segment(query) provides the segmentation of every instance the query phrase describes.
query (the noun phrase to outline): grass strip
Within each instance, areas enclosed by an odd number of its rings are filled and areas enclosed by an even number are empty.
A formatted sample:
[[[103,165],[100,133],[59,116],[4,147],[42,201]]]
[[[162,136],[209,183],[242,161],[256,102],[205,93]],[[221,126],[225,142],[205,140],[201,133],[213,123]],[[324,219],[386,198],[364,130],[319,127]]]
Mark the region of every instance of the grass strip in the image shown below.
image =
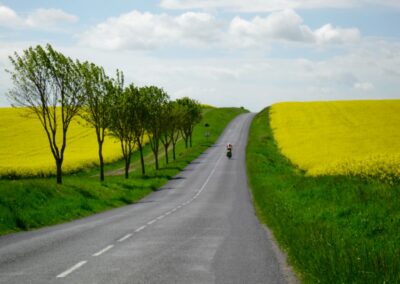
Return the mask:
[[[279,244],[288,254],[288,260],[295,269],[303,283],[400,283],[400,185],[383,183],[378,180],[347,176],[331,176],[309,177],[295,167],[281,154],[274,140],[269,121],[269,109],[267,108],[256,116],[251,126],[247,151],[247,168],[258,217],[271,228]]]
[[[130,174],[130,178],[126,179],[122,176],[107,176],[104,183],[99,182],[97,176],[98,168],[91,168],[72,174],[64,176],[62,185],[56,185],[54,177],[40,178],[20,178],[16,180],[0,179],[0,234],[4,234],[47,226],[76,219],[116,207],[136,202],[152,192],[158,189],[187,166],[192,161],[196,158],[206,149],[215,142],[226,126],[234,117],[246,111],[240,108],[213,108],[205,110],[203,120],[195,128],[193,136],[193,147],[186,149],[182,140],[177,146],[177,158],[174,162],[170,156],[170,162],[167,166],[164,161],[160,158],[160,170],[156,171],[150,161],[154,158],[150,154],[146,156],[148,161],[147,166],[147,173],[144,177],[140,173],[140,167],[134,172]],[[106,166],[106,171],[120,168],[123,162],[119,161]],[[210,133],[210,137],[206,138],[204,134],[207,129]],[[205,123],[211,126],[205,129]],[[138,159],[138,155],[134,154],[134,158]],[[149,153],[148,148],[145,153]]]

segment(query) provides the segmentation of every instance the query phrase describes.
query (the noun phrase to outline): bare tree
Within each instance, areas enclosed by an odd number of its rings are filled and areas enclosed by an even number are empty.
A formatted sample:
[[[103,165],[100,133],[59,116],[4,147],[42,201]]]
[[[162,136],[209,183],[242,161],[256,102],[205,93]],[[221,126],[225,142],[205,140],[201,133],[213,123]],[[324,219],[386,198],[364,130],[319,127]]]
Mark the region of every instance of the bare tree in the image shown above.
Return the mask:
[[[81,88],[82,90],[82,80],[76,63],[71,59],[56,51],[49,44],[44,48],[39,45],[34,48],[31,47],[23,51],[20,56],[16,51],[14,55],[9,57],[14,70],[7,70],[14,84],[14,88],[9,91],[8,96],[15,107],[24,107],[32,113],[36,115],[44,129],[47,136],[51,151],[56,163],[56,169],[57,183],[62,184],[62,166],[64,159],[64,154],[67,143],[67,133],[70,123],[78,111],[82,103]]]

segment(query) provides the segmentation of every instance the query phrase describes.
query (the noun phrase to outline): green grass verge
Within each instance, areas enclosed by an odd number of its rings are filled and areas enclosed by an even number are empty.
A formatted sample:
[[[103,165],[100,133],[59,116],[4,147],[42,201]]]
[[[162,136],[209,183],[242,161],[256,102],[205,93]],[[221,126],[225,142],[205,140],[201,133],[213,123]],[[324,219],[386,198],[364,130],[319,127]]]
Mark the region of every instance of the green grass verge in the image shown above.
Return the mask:
[[[334,176],[309,177],[297,169],[284,157],[280,154],[273,137],[269,122],[269,108],[256,115],[251,127],[247,155],[247,163],[249,179],[253,194],[255,206],[260,219],[271,228],[279,244],[288,254],[288,259],[304,283],[400,283],[400,184],[390,185],[374,180],[367,180],[356,177]]]
[[[145,196],[161,187],[171,178],[180,172],[189,163],[196,158],[215,141],[229,122],[236,116],[246,111],[244,109],[234,108],[211,108],[205,110],[203,120],[195,128],[193,136],[193,147],[186,150],[182,140],[177,146],[177,158],[174,162],[170,156],[170,162],[167,166],[162,156],[160,160],[160,170],[154,171],[153,157],[147,145],[146,151],[147,172],[145,176],[140,175],[139,161],[133,160],[133,168],[137,168],[127,180],[121,176],[106,176],[104,184],[97,180],[98,168],[87,169],[64,177],[62,186],[56,185],[55,177],[41,178],[21,178],[16,180],[0,179],[0,234],[4,234],[46,226],[68,221],[113,208],[136,202]],[[119,161],[106,166],[106,170],[113,170],[123,167],[123,162]],[[205,123],[209,124],[210,137],[208,139],[204,137]],[[138,155],[134,154],[134,159],[138,159]]]

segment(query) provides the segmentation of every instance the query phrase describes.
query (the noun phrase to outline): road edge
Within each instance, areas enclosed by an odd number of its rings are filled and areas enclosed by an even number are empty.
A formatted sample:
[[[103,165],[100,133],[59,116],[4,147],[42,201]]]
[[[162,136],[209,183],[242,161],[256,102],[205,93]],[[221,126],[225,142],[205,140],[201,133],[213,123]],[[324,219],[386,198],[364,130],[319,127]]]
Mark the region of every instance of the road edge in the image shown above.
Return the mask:
[[[261,218],[259,217],[257,207],[255,203],[253,195],[252,188],[249,182],[248,175],[247,162],[245,162],[246,172],[246,178],[247,190],[249,194],[252,205],[257,219],[262,228],[264,229],[267,235],[267,239],[270,241],[272,249],[277,260],[279,265],[279,269],[282,271],[284,280],[288,284],[300,284],[300,279],[295,272],[292,266],[288,263],[287,258],[287,254],[279,245],[274,236],[272,231],[265,223],[261,222]],[[245,161],[247,161],[247,146],[248,140],[250,133],[250,128],[254,118],[256,117],[253,115],[249,123],[248,132],[246,138],[246,142]]]

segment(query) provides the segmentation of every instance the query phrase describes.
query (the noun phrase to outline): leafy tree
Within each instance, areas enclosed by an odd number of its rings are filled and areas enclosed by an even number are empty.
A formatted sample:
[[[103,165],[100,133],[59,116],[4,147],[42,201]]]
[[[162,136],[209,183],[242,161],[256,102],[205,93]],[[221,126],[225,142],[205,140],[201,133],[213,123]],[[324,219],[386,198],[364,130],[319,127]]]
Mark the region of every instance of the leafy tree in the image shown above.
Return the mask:
[[[162,107],[161,118],[163,122],[161,131],[160,140],[164,147],[165,159],[167,165],[169,162],[168,151],[169,147],[172,142],[172,138],[171,131],[173,131],[173,125],[174,127],[173,121],[172,106],[172,102],[168,102]]]
[[[172,125],[170,133],[171,137],[173,154],[173,160],[176,160],[176,145],[179,140],[180,136],[181,136],[180,129],[183,122],[183,110],[181,106],[175,101],[174,101],[172,105],[171,115],[171,121]]]
[[[185,146],[187,149],[189,144],[192,148],[192,136],[194,128],[197,123],[201,121],[202,115],[202,111],[201,106],[199,102],[193,99],[186,97],[179,99],[177,99],[177,103],[182,107],[182,118],[180,126],[181,133],[183,138],[185,142]]]
[[[146,174],[145,173],[145,167],[143,151],[144,141],[144,137],[146,133],[146,122],[148,118],[148,109],[146,103],[146,93],[139,89],[132,84],[127,88],[131,95],[132,104],[133,110],[134,121],[132,125],[131,125],[135,141],[137,145],[140,154],[140,158],[142,175]]]
[[[150,144],[155,160],[155,166],[158,171],[159,168],[159,162],[158,160],[160,139],[165,122],[162,117],[164,106],[169,102],[169,97],[166,92],[162,89],[155,86],[147,86],[141,88],[141,93],[145,94],[146,100],[146,104],[148,112],[146,123],[146,131],[149,136]]]
[[[99,67],[92,63],[85,62],[79,64],[80,70],[83,80],[83,85],[84,105],[80,113],[81,117],[92,127],[95,129],[98,146],[98,152],[100,168],[100,180],[104,182],[104,170],[103,147],[104,140],[106,135],[106,131],[109,127],[111,122],[110,111],[110,97],[114,90],[113,82],[106,75],[103,68]]]
[[[117,76],[113,83],[113,94],[110,101],[110,110],[111,118],[110,129],[111,135],[119,139],[125,164],[125,178],[129,178],[129,171],[131,159],[131,155],[135,147],[135,137],[132,126],[135,122],[135,108],[132,97],[133,97],[131,90],[128,88],[124,89],[124,77],[122,72],[117,71]]]
[[[168,163],[168,148],[172,143],[173,160],[176,160],[176,145],[179,139],[180,135],[180,130],[182,122],[183,114],[183,110],[181,106],[175,101],[171,101],[167,106],[166,110],[163,116],[164,116],[163,120],[166,122],[164,126],[165,128],[161,137],[161,142],[163,143],[165,152],[166,160],[167,165]]]
[[[82,81],[77,64],[71,59],[56,51],[49,44],[44,48],[39,45],[34,48],[31,47],[23,51],[20,56],[16,51],[14,55],[9,57],[14,70],[6,70],[10,73],[14,86],[8,93],[9,98],[15,107],[26,107],[28,111],[36,115],[44,129],[49,143],[50,148],[56,164],[56,177],[58,185],[62,183],[62,166],[64,159],[64,155],[67,143],[67,133],[70,123],[78,111],[82,103],[82,97],[81,93],[82,85]]]

